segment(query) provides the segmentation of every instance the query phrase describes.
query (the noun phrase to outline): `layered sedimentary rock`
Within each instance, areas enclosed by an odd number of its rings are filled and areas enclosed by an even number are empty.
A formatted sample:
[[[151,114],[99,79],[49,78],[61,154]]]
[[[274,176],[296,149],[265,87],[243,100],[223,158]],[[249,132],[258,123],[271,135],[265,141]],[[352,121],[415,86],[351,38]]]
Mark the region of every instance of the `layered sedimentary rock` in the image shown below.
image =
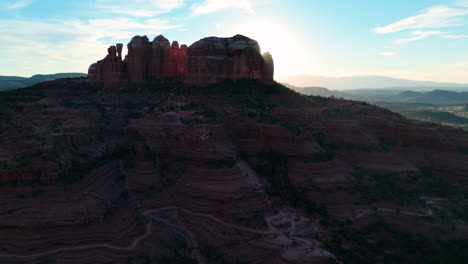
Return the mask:
[[[468,172],[468,137],[464,131],[411,120],[372,105],[340,100],[301,96],[283,88],[258,97],[258,104],[244,103],[252,98],[250,94],[205,93],[195,90],[176,93],[152,90],[135,93],[109,93],[103,90],[85,89],[81,79],[62,79],[15,91],[0,93],[0,114],[4,121],[0,125],[0,239],[0,263],[59,263],[63,264],[90,263],[262,263],[283,264],[306,263],[382,263],[382,255],[409,264],[413,258],[399,253],[393,245],[407,243],[408,237],[428,238],[438,236],[468,238],[468,225],[464,214],[468,209],[466,176]],[[457,249],[461,242],[449,240],[443,243]],[[251,82],[260,91],[272,86]],[[368,229],[378,235],[377,239],[368,239]],[[393,242],[380,247],[381,241],[388,238]],[[419,243],[413,243],[410,251],[417,251]],[[462,261],[440,261],[436,263],[466,263]]]
[[[274,65],[272,57],[270,53],[261,54],[258,42],[242,35],[237,35],[231,38],[221,38],[213,37],[205,38],[196,42],[189,47],[181,45],[176,41],[172,43],[160,34],[151,43],[146,36],[135,36],[128,45],[128,54],[123,62],[121,55],[122,45],[118,44],[117,49],[114,45],[109,48],[109,54],[105,59],[90,66],[87,78],[94,83],[104,83],[105,88],[120,88],[124,82],[141,82],[148,78],[176,78],[181,80],[188,86],[201,86],[218,82],[228,79],[255,79],[269,82],[273,81]]]

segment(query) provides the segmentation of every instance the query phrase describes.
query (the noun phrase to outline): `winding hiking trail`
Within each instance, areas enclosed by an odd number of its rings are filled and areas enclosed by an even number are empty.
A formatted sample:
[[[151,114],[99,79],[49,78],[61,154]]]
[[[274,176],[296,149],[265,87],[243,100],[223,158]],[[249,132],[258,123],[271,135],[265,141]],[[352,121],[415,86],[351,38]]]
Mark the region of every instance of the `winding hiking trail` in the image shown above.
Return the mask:
[[[43,257],[59,253],[70,251],[97,249],[101,248],[119,251],[131,251],[135,249],[141,241],[147,238],[151,233],[151,226],[154,221],[159,221],[175,228],[180,229],[180,227],[173,225],[169,222],[157,216],[153,215],[154,214],[161,211],[173,210],[177,210],[192,216],[205,218],[224,226],[235,229],[255,234],[268,235],[287,236],[279,230],[268,223],[269,230],[261,230],[240,225],[228,223],[210,214],[194,212],[184,208],[173,206],[168,206],[160,208],[142,211],[142,215],[152,220],[147,224],[145,233],[134,239],[130,245],[126,246],[118,246],[106,243],[100,243],[85,245],[64,247],[33,254],[25,255],[4,254],[0,254],[0,259],[3,258],[18,259],[23,260]],[[302,242],[306,247],[317,250],[315,243],[312,243],[306,239],[295,237],[289,237],[292,239]],[[324,254],[329,255],[330,253],[324,251]]]
[[[415,213],[403,211],[399,211],[394,209],[380,208],[375,209],[377,210],[369,209],[359,214],[355,217],[350,220],[354,221],[362,217],[366,216],[370,214],[376,213],[380,211],[381,212],[386,212],[399,214],[412,216],[423,217],[427,217],[432,216],[433,213],[431,209],[429,208],[428,207],[428,212],[424,214]]]
[[[223,221],[210,214],[200,213],[193,212],[184,208],[171,206],[167,206],[152,210],[147,210],[146,213],[153,213],[160,211],[169,210],[179,210],[190,215],[200,217],[207,218],[215,222],[228,227],[248,232],[252,233],[265,235],[276,234],[277,232],[271,230],[265,231],[267,230],[260,230],[239,225],[234,224],[230,224]],[[144,215],[147,216],[146,214]]]
[[[138,237],[134,239],[130,245],[126,246],[118,246],[106,243],[89,244],[89,245],[72,246],[50,250],[38,253],[26,255],[0,254],[0,258],[23,259],[27,259],[38,258],[59,253],[70,251],[84,250],[91,249],[96,249],[101,248],[119,251],[131,251],[135,249],[141,241],[148,237],[151,233],[151,227],[152,223],[151,221],[147,224],[145,233]],[[271,230],[267,231],[262,231],[257,229],[249,228],[238,225],[226,223],[210,214],[198,213],[193,212],[183,208],[175,207],[163,207],[158,209],[150,210],[145,210],[143,213],[144,216],[160,221],[163,220],[153,216],[151,214],[159,211],[168,210],[179,210],[190,215],[195,216],[207,218],[220,224],[229,227],[240,230],[257,234],[269,235],[270,234],[275,234],[277,233]]]
[[[130,251],[134,250],[139,243],[146,238],[151,234],[151,228],[152,222],[149,222],[146,226],[146,230],[144,234],[134,239],[132,243],[128,246],[117,246],[110,244],[106,243],[88,244],[90,245],[73,246],[55,249],[38,253],[27,255],[2,254],[0,254],[0,258],[22,259],[26,259],[37,258],[55,254],[70,251],[82,250],[102,248],[107,249],[119,251]]]

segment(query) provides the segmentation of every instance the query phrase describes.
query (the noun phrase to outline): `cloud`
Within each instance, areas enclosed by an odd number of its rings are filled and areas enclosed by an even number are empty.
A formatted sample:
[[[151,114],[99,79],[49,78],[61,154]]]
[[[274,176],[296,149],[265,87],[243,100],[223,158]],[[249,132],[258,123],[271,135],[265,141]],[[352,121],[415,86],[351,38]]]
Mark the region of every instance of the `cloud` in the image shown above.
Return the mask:
[[[415,41],[427,38],[431,36],[445,34],[444,32],[438,31],[421,31],[417,30],[419,31],[413,31],[412,34],[413,36],[408,38],[400,39],[393,41],[393,44],[398,45],[400,45]]]
[[[460,17],[468,15],[468,9],[462,8],[453,8],[442,6],[437,7],[433,7],[428,9],[423,13],[415,16],[409,17],[383,27],[378,27],[373,30],[377,33],[384,34],[391,33],[409,29],[438,28],[449,27],[454,26],[458,26],[466,23],[460,19]],[[468,5],[468,1],[464,2]]]
[[[48,73],[61,72],[64,68],[68,71],[86,72],[90,64],[105,56],[108,45],[120,42],[126,42],[135,35],[142,35],[150,31],[160,33],[182,28],[182,26],[163,19],[147,19],[141,22],[131,18],[120,17],[122,18],[82,20],[77,19],[41,21],[32,21],[0,19],[0,41],[2,45],[0,56],[3,62],[0,66],[0,74],[5,75],[31,75],[44,70]]]
[[[20,9],[28,6],[32,4],[35,0],[21,0],[12,3],[7,6],[7,9],[13,10],[16,9]]]
[[[394,52],[380,52],[379,55],[384,56],[393,56],[397,54]]]
[[[252,0],[205,0],[203,3],[194,5],[192,7],[192,15],[200,15],[212,13],[227,9],[243,9],[249,12],[253,12],[253,5]]]
[[[104,12],[117,14],[126,15],[137,17],[151,17],[163,13],[168,12],[172,10],[183,6],[186,0],[96,0],[96,7]]]

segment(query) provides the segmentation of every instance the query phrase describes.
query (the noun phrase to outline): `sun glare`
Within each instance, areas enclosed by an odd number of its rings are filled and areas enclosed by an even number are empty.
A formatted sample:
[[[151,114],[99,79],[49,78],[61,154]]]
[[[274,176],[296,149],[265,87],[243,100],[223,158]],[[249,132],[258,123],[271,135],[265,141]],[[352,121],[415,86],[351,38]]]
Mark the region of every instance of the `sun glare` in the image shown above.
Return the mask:
[[[272,55],[275,62],[275,75],[290,75],[295,74],[309,68],[306,61],[304,50],[297,37],[288,27],[268,20],[258,20],[256,21],[250,21],[242,23],[239,23],[232,27],[222,31],[222,34],[228,36],[238,34],[242,34],[255,39],[259,42],[262,52],[270,52]]]

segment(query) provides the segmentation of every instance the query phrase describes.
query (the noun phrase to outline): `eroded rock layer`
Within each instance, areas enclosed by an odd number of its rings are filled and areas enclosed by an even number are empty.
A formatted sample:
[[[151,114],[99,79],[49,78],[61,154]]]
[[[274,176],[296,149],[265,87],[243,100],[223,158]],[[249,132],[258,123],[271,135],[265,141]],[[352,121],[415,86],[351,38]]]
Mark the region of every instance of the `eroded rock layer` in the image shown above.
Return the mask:
[[[254,79],[269,82],[273,82],[274,70],[273,58],[270,53],[261,54],[258,42],[240,34],[230,38],[223,38],[211,37],[200,40],[188,47],[184,45],[179,46],[177,41],[171,42],[160,34],[151,42],[144,36],[135,36],[128,45],[128,55],[122,61],[122,44],[118,44],[109,48],[106,58],[90,66],[88,73],[88,79],[95,84],[103,83],[105,88],[119,88],[127,81],[134,83],[143,81],[149,78],[163,79],[170,78],[181,79],[186,86],[203,86],[229,79],[233,80],[242,79]]]
[[[117,264],[140,263],[262,263],[284,264],[307,263],[390,263],[397,258],[400,263],[417,263],[416,259],[435,259],[430,263],[466,263],[463,252],[468,252],[468,245],[462,243],[468,238],[468,184],[468,134],[462,130],[406,119],[385,109],[359,102],[301,96],[278,85],[268,85],[253,81],[228,82],[206,88],[134,92],[127,90],[116,92],[90,87],[86,81],[65,79],[18,90],[0,93],[0,249],[0,263],[12,264],[77,263]],[[134,61],[144,59],[133,50]],[[145,38],[134,43],[146,43]]]

